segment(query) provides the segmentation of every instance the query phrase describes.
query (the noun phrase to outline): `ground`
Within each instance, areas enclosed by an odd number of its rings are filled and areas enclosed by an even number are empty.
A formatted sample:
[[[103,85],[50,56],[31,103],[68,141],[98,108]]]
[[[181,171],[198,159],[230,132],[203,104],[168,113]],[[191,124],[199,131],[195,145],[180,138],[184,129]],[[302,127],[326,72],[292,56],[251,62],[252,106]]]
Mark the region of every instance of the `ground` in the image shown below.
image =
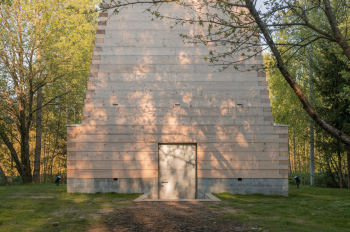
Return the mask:
[[[299,189],[292,185],[290,186],[289,197],[277,196],[251,195],[247,196],[224,193],[215,195],[223,201],[219,202],[132,202],[141,194],[120,194],[116,193],[100,194],[67,194],[65,185],[56,186],[52,184],[31,184],[27,185],[0,186],[0,231],[8,232],[15,231],[120,231],[255,231],[276,232],[299,231],[303,232],[314,231],[337,231],[335,232],[350,231],[350,200],[349,196],[350,190],[316,188],[303,186]],[[58,226],[52,226],[54,222],[58,222]]]
[[[222,217],[225,213],[225,212],[214,207],[218,203],[198,202],[138,202],[130,204],[122,210],[119,210],[115,212],[110,221],[106,222],[109,231],[252,231],[256,231],[260,228],[252,228],[247,224],[240,223],[236,220],[226,219]]]

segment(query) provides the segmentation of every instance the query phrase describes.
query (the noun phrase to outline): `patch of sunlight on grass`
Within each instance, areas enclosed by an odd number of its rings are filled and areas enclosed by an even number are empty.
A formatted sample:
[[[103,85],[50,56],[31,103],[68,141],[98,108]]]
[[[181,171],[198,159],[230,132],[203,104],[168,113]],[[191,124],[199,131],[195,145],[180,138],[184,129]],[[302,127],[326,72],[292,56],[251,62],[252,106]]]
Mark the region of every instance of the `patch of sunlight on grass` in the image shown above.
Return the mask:
[[[141,194],[119,194],[115,193],[101,194],[68,194],[66,190],[66,185],[57,186],[53,184],[27,184],[25,185],[0,186],[0,231],[3,232],[13,231],[86,231],[90,227],[97,227],[103,222],[101,217],[118,208],[124,207],[125,202],[136,198]],[[51,227],[51,222],[60,222],[59,226],[55,227]]]

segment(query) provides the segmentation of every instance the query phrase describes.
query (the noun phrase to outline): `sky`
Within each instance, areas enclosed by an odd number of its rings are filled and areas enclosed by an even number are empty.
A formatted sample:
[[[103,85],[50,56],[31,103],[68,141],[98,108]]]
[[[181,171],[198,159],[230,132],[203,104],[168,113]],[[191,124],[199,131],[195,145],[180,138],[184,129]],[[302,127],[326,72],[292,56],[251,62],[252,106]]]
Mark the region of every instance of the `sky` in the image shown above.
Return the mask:
[[[257,9],[262,11],[263,13],[265,9],[265,8],[263,3],[265,3],[263,2],[267,0],[258,0],[257,3],[257,8],[256,6]]]

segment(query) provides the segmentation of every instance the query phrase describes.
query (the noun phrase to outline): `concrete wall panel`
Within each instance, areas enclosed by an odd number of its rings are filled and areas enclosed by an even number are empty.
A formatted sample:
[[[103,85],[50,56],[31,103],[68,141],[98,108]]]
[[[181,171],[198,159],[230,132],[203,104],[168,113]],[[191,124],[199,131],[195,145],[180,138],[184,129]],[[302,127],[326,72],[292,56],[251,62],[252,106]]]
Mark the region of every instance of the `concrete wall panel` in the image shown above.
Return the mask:
[[[204,198],[204,192],[229,192],[235,194],[250,194],[255,193],[287,195],[288,187],[288,127],[281,125],[274,126],[265,73],[261,72],[263,61],[260,47],[255,47],[256,55],[237,67],[241,70],[249,68],[254,71],[241,72],[232,67],[219,71],[224,66],[213,66],[203,58],[208,57],[211,50],[226,52],[228,47],[187,43],[179,37],[179,33],[191,35],[203,34],[205,28],[195,25],[178,26],[172,29],[174,22],[168,19],[151,21],[152,15],[143,13],[144,7],[137,6],[124,9],[119,15],[113,15],[111,11],[100,14],[82,120],[82,125],[67,126],[68,174],[68,192],[81,192],[92,193],[101,192],[140,193],[148,192],[157,198],[158,190],[158,143],[197,143],[197,172],[198,198]],[[189,19],[198,16],[198,12],[184,10],[179,6],[169,5],[159,9],[165,15],[179,15]],[[242,60],[241,53],[237,53],[228,61]],[[249,55],[253,55],[252,51],[242,51]]]

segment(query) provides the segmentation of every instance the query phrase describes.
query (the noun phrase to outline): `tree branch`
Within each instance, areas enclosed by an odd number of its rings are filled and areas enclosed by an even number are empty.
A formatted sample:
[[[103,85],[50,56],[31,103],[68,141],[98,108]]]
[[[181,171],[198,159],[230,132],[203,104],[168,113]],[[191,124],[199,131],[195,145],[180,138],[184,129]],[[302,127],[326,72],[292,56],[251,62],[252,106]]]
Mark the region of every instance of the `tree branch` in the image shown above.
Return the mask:
[[[288,71],[279,52],[272,39],[265,25],[262,21],[258,13],[253,5],[251,0],[245,0],[247,6],[250,12],[254,18],[266,40],[272,52],[275,57],[277,62],[277,66],[283,76],[288,83],[296,94],[302,104],[304,109],[316,123],[330,134],[340,140],[350,148],[350,138],[339,130],[335,128],[322,119],[315,111],[310,104],[300,88]]]

